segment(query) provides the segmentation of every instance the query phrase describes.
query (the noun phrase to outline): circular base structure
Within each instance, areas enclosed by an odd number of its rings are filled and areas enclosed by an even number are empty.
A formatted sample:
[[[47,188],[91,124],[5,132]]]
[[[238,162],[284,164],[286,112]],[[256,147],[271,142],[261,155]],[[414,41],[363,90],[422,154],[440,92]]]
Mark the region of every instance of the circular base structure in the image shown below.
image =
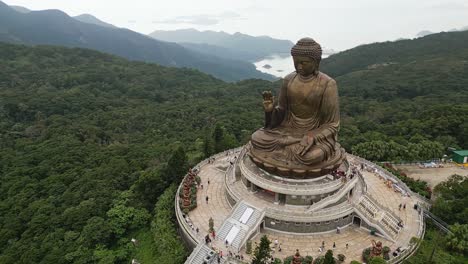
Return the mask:
[[[220,153],[196,166],[204,188],[198,188],[197,207],[184,216],[180,210],[176,196],[176,211],[182,234],[193,245],[199,244],[187,261],[188,264],[204,251],[200,249],[208,232],[208,219],[214,218],[215,238],[207,245],[224,251],[241,252],[246,259],[250,258],[245,252],[245,245],[248,240],[258,241],[263,234],[268,235],[271,241],[278,240],[283,251],[273,253],[275,257],[283,258],[295,253],[295,249],[299,249],[301,254],[316,257],[325,253],[327,249],[333,249],[335,255],[340,253],[346,256],[346,263],[354,259],[359,260],[363,249],[371,247],[371,240],[379,240],[394,251],[397,247],[406,248],[409,252],[412,247],[409,243],[411,237],[422,237],[424,221],[417,211],[412,209],[414,204],[420,202],[410,192],[404,191],[406,186],[399,186],[393,183],[395,180],[379,167],[369,162],[347,154],[347,161],[340,166],[338,174],[330,174],[310,179],[292,179],[269,173],[256,165],[249,157],[247,148]],[[407,204],[407,210],[398,210],[398,204]],[[317,251],[325,241],[325,251]],[[376,231],[377,237],[370,235],[370,230]],[[335,241],[336,248],[331,247]],[[204,201],[209,196],[209,202]]]

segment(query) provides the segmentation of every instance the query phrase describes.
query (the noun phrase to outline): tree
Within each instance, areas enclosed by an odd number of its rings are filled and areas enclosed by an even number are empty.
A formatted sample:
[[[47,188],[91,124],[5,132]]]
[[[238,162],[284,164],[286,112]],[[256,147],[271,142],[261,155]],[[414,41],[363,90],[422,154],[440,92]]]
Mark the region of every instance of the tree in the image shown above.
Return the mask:
[[[163,177],[168,184],[167,186],[174,182],[179,183],[182,179],[188,170],[189,166],[187,157],[184,148],[180,145],[172,154],[163,172]]]
[[[223,142],[224,134],[224,130],[218,122],[218,125],[217,123],[213,132],[214,147],[215,153],[222,152],[224,149]]]
[[[212,139],[209,137],[205,137],[205,139],[203,141],[203,153],[205,158],[207,158],[214,154],[214,148]]]
[[[328,250],[325,255],[325,256],[323,264],[335,264],[335,260],[333,256],[333,252],[332,250]]]
[[[431,212],[449,224],[459,223],[460,224],[467,224],[468,214],[468,209],[465,204],[468,204],[468,178],[458,175],[452,175],[449,179],[439,184],[434,188],[434,192],[437,198],[434,204],[431,209]]]
[[[447,246],[451,249],[460,253],[464,254],[468,254],[468,224],[465,224],[461,225],[457,223],[453,224],[455,225],[450,226],[450,230],[453,232],[449,234],[447,238]]]
[[[252,252],[252,241],[250,240],[249,239],[246,243],[246,252],[247,254],[251,254]]]
[[[255,248],[254,252],[254,256],[252,262],[252,264],[266,264],[271,258],[271,250],[270,246],[271,242],[266,235],[265,235],[261,237],[260,244]]]
[[[209,218],[209,224],[208,222],[209,226],[209,231],[210,233],[214,231],[214,221],[212,217]]]
[[[386,264],[386,261],[381,257],[372,257],[370,263],[368,264]]]

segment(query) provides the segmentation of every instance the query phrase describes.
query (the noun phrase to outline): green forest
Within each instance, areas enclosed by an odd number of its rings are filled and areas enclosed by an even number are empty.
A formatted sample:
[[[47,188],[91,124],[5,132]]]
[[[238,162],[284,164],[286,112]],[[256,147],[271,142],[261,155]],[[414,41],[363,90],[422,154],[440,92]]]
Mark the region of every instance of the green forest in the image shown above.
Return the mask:
[[[127,263],[133,258],[152,263],[183,263],[188,253],[177,235],[173,212],[175,188],[187,170],[207,155],[244,144],[252,132],[263,125],[261,92],[267,90],[278,91],[281,83],[252,79],[230,84],[195,70],[163,67],[155,64],[128,61],[120,58],[90,50],[42,46],[31,47],[0,43],[0,263]],[[417,161],[443,157],[447,147],[468,148],[468,47],[447,53],[436,53],[431,57],[414,55],[409,61],[393,59],[378,62],[376,66],[345,72],[325,60],[323,70],[337,80],[340,92],[341,122],[340,141],[347,151],[375,161]],[[130,240],[135,237],[141,242],[136,248]],[[330,61],[339,58],[339,54],[330,57]]]

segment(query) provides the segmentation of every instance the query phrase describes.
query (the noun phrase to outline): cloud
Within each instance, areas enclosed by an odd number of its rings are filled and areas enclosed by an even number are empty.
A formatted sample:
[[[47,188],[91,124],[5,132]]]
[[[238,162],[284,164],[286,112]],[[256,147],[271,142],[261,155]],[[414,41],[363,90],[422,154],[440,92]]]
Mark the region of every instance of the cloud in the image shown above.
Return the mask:
[[[237,13],[231,11],[227,11],[219,14],[205,14],[185,16],[180,16],[173,18],[153,21],[154,24],[189,24],[206,26],[219,24],[222,20],[233,19],[241,19],[241,16]]]
[[[451,10],[458,11],[468,9],[468,5],[466,3],[456,2],[445,2],[447,3],[443,3],[432,5],[431,8],[441,10],[447,11]]]

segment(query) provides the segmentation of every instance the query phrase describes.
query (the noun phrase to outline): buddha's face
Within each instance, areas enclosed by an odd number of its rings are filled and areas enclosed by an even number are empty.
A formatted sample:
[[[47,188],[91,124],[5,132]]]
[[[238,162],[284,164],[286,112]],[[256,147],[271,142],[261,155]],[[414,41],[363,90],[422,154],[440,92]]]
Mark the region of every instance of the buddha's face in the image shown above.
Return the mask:
[[[318,66],[317,62],[312,59],[312,58],[304,56],[294,56],[293,59],[295,68],[297,73],[304,77],[308,77],[314,74],[318,70]]]

